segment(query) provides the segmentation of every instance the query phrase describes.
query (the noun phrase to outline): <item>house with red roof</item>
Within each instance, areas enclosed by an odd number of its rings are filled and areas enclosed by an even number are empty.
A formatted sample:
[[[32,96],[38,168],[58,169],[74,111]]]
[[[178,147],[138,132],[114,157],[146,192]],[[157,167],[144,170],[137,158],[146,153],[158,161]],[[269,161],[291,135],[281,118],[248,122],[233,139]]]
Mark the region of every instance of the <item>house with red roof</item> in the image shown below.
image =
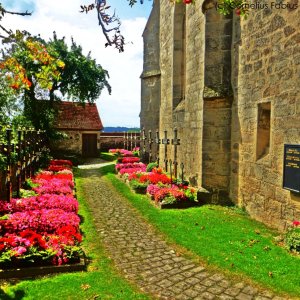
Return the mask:
[[[100,132],[103,128],[102,124],[96,104],[91,104],[87,103],[83,104],[74,102],[62,101],[56,104],[57,114],[54,125],[57,130],[65,134],[65,139],[61,140],[54,145],[52,145],[52,148],[57,151],[69,152],[79,154],[85,157],[94,157],[98,156],[100,147]]]

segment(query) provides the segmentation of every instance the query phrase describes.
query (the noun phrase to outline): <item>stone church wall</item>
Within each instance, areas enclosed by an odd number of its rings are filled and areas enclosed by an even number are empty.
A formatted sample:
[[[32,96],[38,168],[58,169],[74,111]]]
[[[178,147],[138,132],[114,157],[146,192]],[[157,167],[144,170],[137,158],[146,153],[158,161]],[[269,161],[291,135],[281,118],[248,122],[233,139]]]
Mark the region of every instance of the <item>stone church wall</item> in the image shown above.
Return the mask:
[[[234,98],[232,116],[232,152],[231,197],[247,209],[251,215],[268,224],[283,228],[286,224],[286,220],[300,219],[300,198],[288,191],[282,188],[283,174],[283,156],[284,144],[300,144],[300,27],[300,8],[293,10],[272,8],[269,2],[269,9],[251,10],[248,19],[240,21],[239,18],[235,18],[235,32],[232,45]],[[265,147],[265,152],[262,151],[261,147]]]
[[[221,191],[230,196],[231,200],[248,211],[255,218],[275,227],[282,228],[293,219],[300,219],[300,197],[282,188],[283,172],[283,149],[285,143],[300,144],[300,30],[300,9],[292,10],[275,8],[250,10],[248,19],[244,20],[236,16],[221,18],[213,9],[202,14],[202,1],[196,1],[194,5],[172,8],[169,1],[156,1],[144,34],[145,48],[145,61],[143,75],[156,70],[158,75],[142,78],[142,100],[141,123],[146,130],[159,128],[160,138],[164,136],[164,130],[168,131],[168,138],[172,140],[174,128],[178,128],[178,136],[181,140],[181,144],[178,148],[177,162],[184,163],[186,177],[195,186]],[[174,159],[174,146],[168,145],[168,159]],[[161,144],[159,153],[161,165],[163,165],[164,148]],[[180,36],[184,41],[185,47],[180,44]],[[186,22],[181,18],[185,14]]]
[[[144,61],[143,72],[141,75],[142,88],[141,86],[141,97],[143,100],[141,103],[141,111],[140,115],[141,121],[141,128],[145,128],[146,132],[150,130],[152,131],[152,138],[154,138],[156,130],[159,129],[159,117],[161,85],[160,83],[161,79],[160,68],[160,44],[159,37],[160,33],[159,18],[160,11],[159,2],[157,4],[152,11],[143,34],[144,40]],[[155,147],[153,145],[152,149],[153,157],[157,156],[156,155]],[[149,153],[148,143],[146,143],[147,147],[147,156]]]

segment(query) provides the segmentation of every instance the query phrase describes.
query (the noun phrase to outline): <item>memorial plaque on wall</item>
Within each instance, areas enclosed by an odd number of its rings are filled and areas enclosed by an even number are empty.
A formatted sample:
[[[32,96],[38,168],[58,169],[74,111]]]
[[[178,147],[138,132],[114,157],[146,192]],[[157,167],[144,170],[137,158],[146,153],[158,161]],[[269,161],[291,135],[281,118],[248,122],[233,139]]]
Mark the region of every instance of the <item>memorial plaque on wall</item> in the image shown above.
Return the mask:
[[[294,192],[300,193],[300,145],[290,145],[286,144],[285,146],[284,144],[284,163],[283,184],[283,188],[290,190]]]

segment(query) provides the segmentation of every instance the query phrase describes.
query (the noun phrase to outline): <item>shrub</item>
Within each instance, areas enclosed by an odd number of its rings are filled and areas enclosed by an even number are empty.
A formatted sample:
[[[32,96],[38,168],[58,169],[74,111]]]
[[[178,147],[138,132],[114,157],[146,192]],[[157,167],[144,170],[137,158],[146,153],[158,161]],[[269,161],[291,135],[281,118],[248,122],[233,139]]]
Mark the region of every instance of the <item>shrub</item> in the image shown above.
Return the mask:
[[[32,190],[20,189],[20,197],[22,198],[26,198],[34,196],[38,195],[35,193],[36,192]]]
[[[136,162],[134,163],[117,163],[115,167],[116,169],[116,171],[118,171],[122,169],[129,168],[139,168],[147,170],[146,169],[146,165],[141,162]]]
[[[33,261],[41,263],[51,263],[57,265],[74,260],[78,260],[79,256],[82,252],[78,245],[81,242],[82,238],[75,228],[71,226],[65,226],[58,229],[58,235],[47,235],[49,234],[42,235],[34,231],[27,229],[18,234],[14,233],[7,233],[2,237],[0,239],[0,264],[2,268],[14,266],[30,266]]]
[[[134,191],[139,192],[145,193],[148,185],[147,183],[142,183],[136,180],[131,180],[129,183],[130,186]]]
[[[295,221],[294,220],[293,225],[288,231],[286,234],[285,239],[285,243],[287,248],[291,251],[295,251],[300,253],[300,221]]]
[[[41,210],[37,210],[21,212],[17,212],[9,215],[7,220],[0,220],[1,230],[7,233],[17,233],[29,229],[34,231],[40,234],[49,233],[56,233],[59,228],[65,226],[70,225],[79,228],[80,219],[75,213],[71,212],[66,212],[60,209],[43,209]]]
[[[34,191],[39,194],[53,194],[51,193],[60,194],[66,194],[64,195],[72,194],[73,192],[74,185],[73,181],[69,180],[65,180],[53,178],[52,180],[37,180],[37,181],[40,185],[37,187],[33,188]]]
[[[8,203],[6,203],[6,211],[9,211],[11,213],[25,211],[41,209],[61,209],[68,212],[73,212],[78,213],[78,201],[72,196],[61,195],[53,194],[44,194],[34,197],[25,198],[17,199],[13,199]]]
[[[163,174],[151,172],[151,173],[141,175],[139,179],[140,182],[148,182],[148,184],[156,184],[160,182],[161,183],[166,184],[170,184],[171,182],[171,181],[170,177],[165,174]]]
[[[122,175],[125,174],[133,174],[139,172],[143,172],[145,171],[145,167],[139,167],[137,168],[126,168],[120,169],[119,173]]]
[[[191,187],[185,187],[183,190],[189,201],[191,201],[198,202],[197,197],[197,190],[195,188]]]
[[[156,184],[149,184],[146,191],[148,195],[149,194],[150,195],[152,199],[154,199],[154,195],[161,189],[166,186],[162,185]]]
[[[138,162],[141,160],[137,157],[125,157],[121,159],[121,162],[124,163],[131,163]]]
[[[166,203],[170,204],[171,203],[179,202],[188,200],[188,199],[184,192],[180,190],[179,189],[177,186],[173,186],[170,188],[171,187],[166,187],[161,189],[156,192],[154,196],[154,200],[157,202]]]

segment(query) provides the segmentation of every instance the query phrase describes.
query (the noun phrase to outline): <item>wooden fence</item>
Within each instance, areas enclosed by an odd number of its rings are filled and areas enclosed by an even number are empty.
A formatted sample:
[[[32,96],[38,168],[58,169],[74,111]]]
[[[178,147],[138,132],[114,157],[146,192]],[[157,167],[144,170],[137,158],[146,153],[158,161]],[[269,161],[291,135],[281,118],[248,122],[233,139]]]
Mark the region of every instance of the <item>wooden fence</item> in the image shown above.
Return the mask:
[[[39,168],[41,155],[46,148],[46,140],[44,132],[30,129],[18,130],[16,134],[14,135],[11,129],[6,129],[4,140],[4,142],[0,143],[0,156],[1,161],[0,178],[0,199],[8,201],[12,198],[12,193],[16,191],[16,197],[20,197],[20,189],[25,180],[33,175],[35,171]]]

